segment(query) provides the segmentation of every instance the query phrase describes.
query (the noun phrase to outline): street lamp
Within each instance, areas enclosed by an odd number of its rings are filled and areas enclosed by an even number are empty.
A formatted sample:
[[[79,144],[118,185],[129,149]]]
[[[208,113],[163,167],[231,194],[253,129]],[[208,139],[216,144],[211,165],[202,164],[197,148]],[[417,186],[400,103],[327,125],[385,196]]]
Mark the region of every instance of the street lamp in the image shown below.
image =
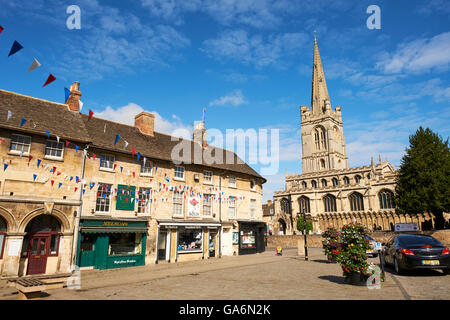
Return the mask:
[[[307,236],[306,219],[306,215],[305,208],[302,208],[303,217],[304,227],[304,241],[305,257],[305,261],[308,261],[307,241]]]

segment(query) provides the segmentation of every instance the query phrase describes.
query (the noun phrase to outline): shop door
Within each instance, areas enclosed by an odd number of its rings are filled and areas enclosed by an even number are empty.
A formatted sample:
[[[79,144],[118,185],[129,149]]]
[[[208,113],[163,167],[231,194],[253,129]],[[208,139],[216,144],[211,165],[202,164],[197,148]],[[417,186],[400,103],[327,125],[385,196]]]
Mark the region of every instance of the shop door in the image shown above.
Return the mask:
[[[46,270],[47,256],[48,249],[47,249],[49,242],[50,236],[33,236],[30,240],[29,248],[28,253],[28,260],[27,275],[44,274]]]
[[[209,236],[209,257],[215,257],[216,245],[216,233],[211,233],[210,231]]]
[[[158,260],[168,260],[167,257],[167,243],[168,239],[167,232],[161,232],[159,233],[158,242]]]
[[[82,234],[82,238],[80,250],[80,267],[84,267],[93,266],[95,265],[95,250],[97,238],[97,235],[86,234]]]

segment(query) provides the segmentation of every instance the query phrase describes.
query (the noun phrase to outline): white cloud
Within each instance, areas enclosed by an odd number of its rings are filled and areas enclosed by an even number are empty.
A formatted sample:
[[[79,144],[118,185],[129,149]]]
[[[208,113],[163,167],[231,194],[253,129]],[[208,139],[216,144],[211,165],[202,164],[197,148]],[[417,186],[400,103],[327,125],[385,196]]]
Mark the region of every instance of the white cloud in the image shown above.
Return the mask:
[[[386,73],[400,73],[404,72],[411,73],[420,73],[432,70],[443,72],[448,70],[450,63],[450,55],[448,54],[450,51],[450,32],[446,32],[435,36],[430,39],[419,39],[406,43],[400,44],[395,52],[391,54],[385,54],[382,60],[377,63],[376,67]]]
[[[235,91],[225,96],[223,96],[217,99],[210,102],[208,106],[223,106],[227,105],[238,106],[248,103],[242,93],[241,90],[235,90]]]
[[[245,30],[227,30],[221,34],[218,38],[205,40],[201,49],[206,55],[214,59],[221,60],[233,60],[239,63],[249,65],[253,65],[258,68],[269,66],[274,66],[280,68],[285,68],[285,63],[282,58],[290,55],[294,55],[309,41],[309,36],[303,33],[270,34],[265,38],[260,35],[251,35]]]
[[[115,108],[108,106],[102,111],[96,112],[96,116],[108,120],[133,126],[134,124],[134,117],[141,112],[146,111],[143,107],[134,103],[130,103],[125,106]],[[176,130],[182,129],[189,133],[190,137],[192,134],[192,129],[190,126],[183,124],[180,118],[175,115],[172,115],[172,120],[165,119],[156,111],[147,111],[155,115],[155,126],[154,130],[157,132],[168,134],[170,135]]]

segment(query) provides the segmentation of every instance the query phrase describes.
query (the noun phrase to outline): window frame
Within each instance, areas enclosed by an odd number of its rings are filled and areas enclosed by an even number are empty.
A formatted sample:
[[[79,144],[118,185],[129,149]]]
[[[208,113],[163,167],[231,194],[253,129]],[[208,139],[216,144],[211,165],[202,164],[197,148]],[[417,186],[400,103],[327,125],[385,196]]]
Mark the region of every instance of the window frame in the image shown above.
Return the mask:
[[[210,194],[203,194],[202,202],[202,216],[208,217],[212,217],[213,215],[213,207],[211,197],[214,195]],[[205,209],[204,211],[205,206],[208,207],[209,207],[209,215],[207,214],[205,214]],[[208,197],[209,201],[206,200]]]
[[[27,156],[30,154],[32,141],[32,137],[30,136],[20,134],[13,133],[11,136],[9,149],[9,153],[15,155],[20,155],[21,152],[23,152],[22,154]],[[19,151],[16,149],[12,149],[12,147],[13,143],[19,144],[17,143],[19,143],[24,146],[26,144],[18,142],[13,142],[13,138],[14,137],[18,137],[29,138],[28,151]]]
[[[235,201],[234,197],[230,196],[229,198],[228,209],[228,218],[231,219],[236,218],[236,199]],[[230,215],[230,209],[233,208],[233,215]],[[233,206],[230,205],[233,204]]]
[[[185,181],[185,167],[181,166],[175,166],[174,169],[174,178],[172,179],[179,181]],[[182,178],[178,177],[177,176],[177,168],[180,169],[182,169],[183,176]],[[179,171],[178,172],[179,174]]]
[[[364,197],[361,193],[357,192],[353,192],[353,193],[349,195],[350,209],[352,212],[357,211],[364,211]],[[358,202],[360,201],[356,201],[360,199],[361,201],[361,203]],[[360,203],[361,205],[361,206],[359,205]]]
[[[153,176],[153,170],[154,166],[153,166],[151,161],[147,160],[146,159],[145,166],[143,161],[141,161],[140,172],[140,176],[151,177]],[[143,172],[143,169],[147,169],[149,166],[150,170],[150,174],[149,172]]]
[[[112,202],[111,196],[112,190],[112,184],[102,183],[98,183],[96,198],[95,213],[102,214],[108,214],[111,212]],[[109,194],[106,190],[107,197],[105,197],[105,199],[107,198],[109,200],[108,205],[108,211],[101,211],[97,210],[98,207],[103,205],[98,203],[99,198],[100,200],[103,199],[103,196],[104,192],[102,188],[101,192],[102,192],[99,197],[98,193],[99,192],[101,186],[105,186],[110,187],[110,189]]]
[[[256,199],[250,199],[250,219],[256,219]]]
[[[381,209],[385,210],[390,209],[395,209],[395,206],[393,201],[394,199],[394,194],[391,190],[387,189],[381,189],[378,194],[380,210]]]
[[[250,190],[252,191],[256,191],[256,184],[255,180],[250,180]],[[253,183],[253,187],[252,185]]]
[[[237,188],[237,181],[236,176],[229,176],[228,179],[228,187],[233,188]],[[231,183],[232,178],[234,181],[234,183]]]
[[[205,184],[212,185],[213,183],[213,172],[211,171],[205,171],[207,170],[203,171],[203,184]],[[210,181],[206,180],[205,177],[209,175],[204,174],[206,173],[210,174]]]
[[[100,157],[102,158],[100,161],[99,166],[99,170],[113,172],[114,170],[115,156],[110,154],[104,154]],[[111,161],[106,159],[109,158],[112,157],[113,159],[112,163],[111,168],[102,166],[102,162],[103,162],[107,163]]]
[[[53,140],[47,139],[46,142],[44,153],[44,159],[57,160],[63,160],[64,158],[64,152],[65,146],[64,148],[64,143],[60,141],[58,144],[57,140]],[[61,156],[57,156],[49,155],[47,154],[47,150],[51,150],[52,151],[54,150],[59,151],[59,149],[58,148],[50,147],[49,148],[48,143],[56,143],[57,147],[59,145],[61,145]]]
[[[310,213],[310,199],[304,195],[298,198],[299,205],[300,213],[303,213],[303,208],[305,209],[305,213]]]
[[[150,215],[151,213],[152,202],[150,201],[151,197],[152,189],[151,187],[139,187],[138,200],[137,210],[137,214],[146,215]],[[142,203],[140,199],[144,199],[148,201],[146,205],[145,206],[139,205]],[[140,209],[144,207],[147,209],[143,211],[145,212],[140,212]],[[148,194],[146,191],[150,191]],[[142,195],[145,195],[145,197],[142,197]],[[145,191],[146,192],[143,192],[144,189]]]
[[[185,209],[184,197],[183,193],[180,192],[182,191],[174,190],[173,193],[173,205],[172,216],[175,217],[184,217],[185,215],[184,209]],[[176,206],[174,205],[180,205],[180,204],[175,202],[175,200],[177,200],[175,195],[179,195],[181,200],[181,214],[176,214],[175,210]]]
[[[334,195],[330,194],[326,194],[323,198],[324,212],[328,213],[333,212],[337,212],[337,203],[336,198]]]

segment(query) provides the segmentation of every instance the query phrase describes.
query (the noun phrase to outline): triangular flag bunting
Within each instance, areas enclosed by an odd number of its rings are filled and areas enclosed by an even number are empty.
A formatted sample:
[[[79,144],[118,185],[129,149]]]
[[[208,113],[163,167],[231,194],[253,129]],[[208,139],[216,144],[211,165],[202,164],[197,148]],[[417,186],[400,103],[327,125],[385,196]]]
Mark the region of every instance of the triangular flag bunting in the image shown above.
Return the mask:
[[[0,28],[0,35],[4,29],[1,25]]]
[[[65,102],[66,104],[70,96],[70,90],[68,88],[64,88],[65,92]]]
[[[27,72],[30,72],[36,69],[41,66],[41,65],[35,57],[34,60],[32,64],[28,70]]]
[[[67,141],[66,141],[65,145],[66,143],[66,148],[71,144],[69,143],[71,142]]]
[[[117,134],[116,136],[114,145],[116,145],[120,138],[120,135]]]
[[[44,87],[56,80],[56,78],[51,74],[50,74],[47,80],[43,86]]]
[[[81,112],[84,104],[80,99],[79,102],[79,112]]]
[[[22,118],[20,126],[21,127],[26,123],[27,119],[23,118]]]
[[[35,174],[33,174],[33,180],[36,181],[37,175]]]
[[[37,162],[37,168],[39,168],[41,162],[42,161],[38,159]]]
[[[8,120],[12,117],[13,113],[12,112],[8,110],[7,117],[7,121],[10,121]]]
[[[92,110],[89,110],[89,114],[88,119],[89,120],[93,117],[94,113]]]
[[[48,130],[45,130],[47,137],[50,138],[50,134]]]
[[[5,172],[8,166],[8,164],[4,164],[4,170]]]
[[[15,54],[16,53],[22,49],[23,49],[23,46],[19,43],[16,41],[15,40],[12,46],[9,54],[8,57]]]

